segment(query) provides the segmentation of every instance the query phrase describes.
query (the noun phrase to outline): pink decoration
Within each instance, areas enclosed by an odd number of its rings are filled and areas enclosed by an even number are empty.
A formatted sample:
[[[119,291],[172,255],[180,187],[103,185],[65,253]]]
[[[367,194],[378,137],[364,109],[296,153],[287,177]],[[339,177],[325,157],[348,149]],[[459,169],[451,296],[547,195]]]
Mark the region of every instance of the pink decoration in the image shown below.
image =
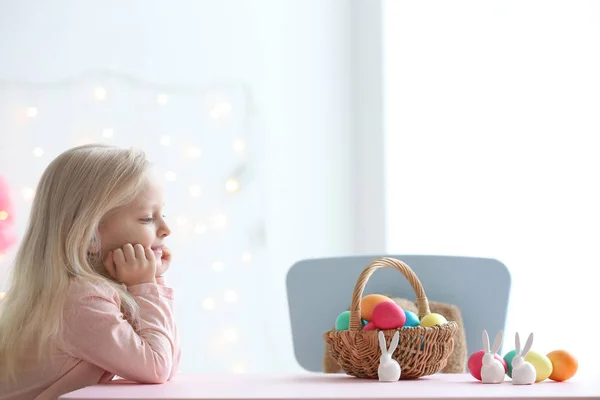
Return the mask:
[[[376,330],[376,328],[374,322],[371,321],[363,327],[363,331],[371,331]]]
[[[372,321],[377,329],[398,329],[403,327],[406,321],[406,315],[403,309],[394,302],[381,302],[374,307],[372,313]]]
[[[482,380],[481,375],[481,369],[485,352],[484,350],[480,350],[475,352],[469,357],[468,362],[468,369],[470,374],[476,379],[480,381]],[[506,374],[508,367],[504,359],[497,354],[494,354],[494,358],[500,362],[503,366]]]
[[[11,201],[11,192],[7,181],[0,175],[0,253],[4,252],[17,242],[17,237],[14,231],[14,224],[15,218],[14,208]]]

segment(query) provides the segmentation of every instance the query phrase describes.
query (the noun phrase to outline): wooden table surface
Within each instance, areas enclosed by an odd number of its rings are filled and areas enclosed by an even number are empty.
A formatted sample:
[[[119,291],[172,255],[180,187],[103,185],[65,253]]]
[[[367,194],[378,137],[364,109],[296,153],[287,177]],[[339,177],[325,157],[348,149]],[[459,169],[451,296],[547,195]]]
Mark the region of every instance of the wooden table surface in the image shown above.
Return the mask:
[[[585,376],[576,376],[566,382],[546,381],[527,386],[513,386],[509,377],[502,384],[483,384],[475,380],[468,374],[438,374],[414,380],[389,383],[375,380],[359,379],[342,374],[305,373],[290,375],[233,374],[229,375],[179,375],[172,381],[159,385],[142,385],[115,381],[109,384],[94,386],[78,390],[60,397],[60,400],[79,400],[100,399],[113,400],[126,399],[149,400],[153,399],[174,400],[192,399],[247,400],[267,399],[302,400],[370,399],[372,400],[405,399],[433,400],[438,399],[571,399],[600,399],[600,377]]]

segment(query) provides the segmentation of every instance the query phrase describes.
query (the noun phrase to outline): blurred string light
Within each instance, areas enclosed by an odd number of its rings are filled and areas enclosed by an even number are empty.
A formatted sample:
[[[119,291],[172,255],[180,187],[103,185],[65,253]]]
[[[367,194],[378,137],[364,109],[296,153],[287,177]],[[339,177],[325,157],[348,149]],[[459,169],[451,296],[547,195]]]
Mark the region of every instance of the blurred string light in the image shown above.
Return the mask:
[[[222,120],[228,117],[232,110],[232,106],[230,102],[224,99],[217,99],[212,105],[209,112],[209,115],[216,120]]]
[[[176,180],[177,178],[177,174],[173,171],[167,171],[165,174],[165,179],[168,181],[172,182]]]
[[[223,295],[223,298],[226,303],[237,303],[239,300],[239,296],[237,292],[232,289],[226,289]],[[206,297],[202,303],[202,307],[206,310],[211,311],[216,309],[216,300],[212,297]],[[218,261],[213,264],[213,267],[217,266],[217,268],[223,268],[224,266],[223,262]]]
[[[157,96],[157,103],[160,105],[165,105],[167,104],[169,100],[169,96],[167,94],[163,93],[162,93]]]
[[[248,263],[252,261],[252,254],[248,251],[246,251],[242,253],[241,257],[241,261],[245,263]]]
[[[162,135],[160,140],[160,144],[164,146],[170,146],[171,142],[171,140],[170,136],[166,135]]]
[[[241,374],[246,372],[246,368],[244,363],[240,361],[237,361],[233,363],[231,369],[232,372],[237,374]]]
[[[188,221],[188,219],[185,215],[181,215],[179,216],[178,216],[176,221],[179,226],[183,226],[187,225]]]
[[[45,88],[50,89],[76,87],[80,87],[87,82],[98,82],[92,89],[93,98],[100,101],[106,100],[109,96],[109,91],[99,82],[106,81],[117,81],[123,83],[132,88],[155,91],[157,104],[164,105],[169,103],[173,94],[182,95],[188,94],[211,93],[205,97],[205,102],[208,106],[208,115],[214,118],[223,118],[229,116],[233,110],[232,104],[223,96],[219,94],[229,89],[242,90],[244,97],[244,102],[249,110],[255,109],[251,95],[251,90],[249,85],[241,81],[221,82],[216,85],[167,84],[155,82],[139,78],[134,75],[110,69],[92,69],[62,80],[42,81],[33,81],[9,79],[0,79],[0,87],[8,88],[35,89]],[[29,105],[34,110],[35,105]],[[38,114],[36,110],[34,117]]]
[[[201,88],[190,86],[163,85],[140,80],[133,76],[112,71],[90,71],[82,75],[61,81],[49,82],[21,82],[0,80],[0,87],[45,87],[49,88],[79,86],[88,82],[103,82],[98,77],[120,81],[134,87],[153,90],[156,104],[160,106],[166,106],[171,103],[173,95],[203,91],[212,94],[206,103],[205,110],[207,116],[217,121],[227,120],[235,111],[233,104],[221,94],[230,87],[242,90],[246,107],[252,110],[250,91],[247,86],[238,84],[220,84],[218,88],[210,87]],[[210,231],[221,232],[226,230],[229,223],[228,216],[223,212],[216,212],[204,221],[191,221],[186,215],[179,215],[176,219],[178,226],[190,226],[195,234],[202,235]],[[226,193],[233,194],[239,193],[246,182],[243,175],[246,167],[242,166],[224,180],[223,186]],[[90,97],[99,102],[110,101],[113,92],[101,84],[91,85]],[[193,145],[181,146],[181,158],[188,160],[195,160],[202,157],[202,149]],[[22,107],[22,112],[29,119],[39,119],[44,115],[38,104],[29,104]],[[239,339],[238,332],[231,327],[220,333],[221,340],[230,343],[237,343]],[[230,149],[235,154],[243,154],[247,149],[247,145],[242,138],[237,138],[232,141]],[[219,299],[231,304],[239,302],[239,294],[234,289],[227,289]],[[217,307],[218,303],[215,297],[206,297],[200,304],[205,311],[214,311]],[[188,192],[192,198],[201,198],[202,190],[200,183],[189,183]],[[115,137],[114,127],[107,126],[100,129],[96,134],[105,139],[111,139]],[[22,199],[29,203],[35,196],[35,189],[26,186],[21,189]],[[239,373],[245,372],[246,368],[242,361],[233,361],[230,367],[231,371]],[[179,179],[177,171],[168,169],[163,173],[167,181],[173,182]],[[223,272],[226,266],[223,261],[215,260],[211,265],[213,272]],[[239,262],[248,263],[252,261],[252,255],[249,250],[239,254]],[[160,146],[173,146],[172,136],[164,135],[159,138]],[[41,146],[33,146],[31,155],[38,158],[46,153]],[[78,144],[94,142],[94,136],[78,138]],[[0,221],[9,217],[0,211]],[[0,263],[6,256],[0,253]],[[5,293],[0,293],[1,299]]]
[[[232,145],[233,150],[237,153],[243,153],[246,147],[245,142],[241,139],[235,139]]]
[[[106,89],[100,86],[96,86],[93,91],[93,95],[95,99],[101,101],[105,100],[107,96],[107,92]]]
[[[208,227],[205,224],[201,223],[197,223],[194,227],[194,231],[195,233],[200,235],[204,234],[208,231]]]
[[[24,187],[21,191],[22,197],[23,195],[24,200],[29,201],[33,200],[35,193],[34,189],[33,189],[29,187]]]
[[[222,213],[214,213],[209,219],[209,225],[213,230],[218,231],[222,231],[226,229],[228,222],[228,218],[226,214]]]
[[[213,351],[217,354],[222,354],[223,351],[231,351],[235,348],[232,346],[240,342],[240,336],[237,330],[233,327],[229,327],[222,330],[216,337],[211,340],[211,346]]]
[[[189,184],[188,190],[191,197],[196,198],[200,197],[202,192],[201,187],[197,184],[191,184],[190,186]]]
[[[25,113],[28,118],[33,118],[37,117],[38,113],[38,109],[35,107],[34,107],[31,106],[26,108]]]
[[[201,157],[202,153],[201,149],[197,147],[193,146],[188,146],[183,149],[182,154],[183,152],[183,157],[187,159],[196,159],[200,157]]]
[[[226,302],[230,303],[234,303],[238,301],[238,295],[234,290],[230,289],[228,290],[226,290],[224,296]]]
[[[102,136],[105,138],[110,138],[114,137],[114,130],[110,128],[104,128],[102,131]]]
[[[44,153],[43,149],[40,147],[35,147],[32,152],[35,157],[41,157]]]
[[[237,331],[233,328],[227,328],[222,332],[222,336],[221,336],[225,342],[230,343],[235,343],[239,341],[239,336]]]
[[[225,186],[227,192],[232,193],[238,192],[240,188],[240,184],[238,180],[234,178],[231,178],[226,181]]]
[[[213,270],[219,272],[223,271],[223,270],[225,267],[224,263],[221,261],[215,261],[214,263],[213,261],[212,268]]]
[[[215,308],[215,302],[213,298],[211,297],[209,297],[204,299],[202,305],[205,310],[214,310]]]

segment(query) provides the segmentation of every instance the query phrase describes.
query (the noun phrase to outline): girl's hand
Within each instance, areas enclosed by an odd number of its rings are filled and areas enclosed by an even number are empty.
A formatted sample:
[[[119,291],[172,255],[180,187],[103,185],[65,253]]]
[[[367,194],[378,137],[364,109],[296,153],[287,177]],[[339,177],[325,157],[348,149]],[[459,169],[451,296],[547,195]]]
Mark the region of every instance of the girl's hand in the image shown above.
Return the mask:
[[[167,246],[163,246],[162,253],[161,261],[162,263],[157,269],[156,274],[156,278],[161,277],[168,269],[170,265],[172,254],[170,250]]]
[[[156,259],[153,251],[149,248],[144,249],[142,245],[138,244],[134,246],[127,244],[122,247],[110,252],[105,260],[104,265],[107,271],[112,278],[128,286],[144,283],[156,283],[155,277],[156,273]]]

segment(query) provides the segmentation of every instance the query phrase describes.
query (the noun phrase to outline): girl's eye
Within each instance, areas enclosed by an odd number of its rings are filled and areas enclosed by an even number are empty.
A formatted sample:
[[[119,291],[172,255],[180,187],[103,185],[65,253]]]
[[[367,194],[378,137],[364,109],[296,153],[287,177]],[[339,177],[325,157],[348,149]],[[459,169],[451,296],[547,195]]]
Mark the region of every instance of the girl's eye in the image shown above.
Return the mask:
[[[141,221],[149,223],[154,221],[154,218],[150,217],[145,218],[141,219]]]

